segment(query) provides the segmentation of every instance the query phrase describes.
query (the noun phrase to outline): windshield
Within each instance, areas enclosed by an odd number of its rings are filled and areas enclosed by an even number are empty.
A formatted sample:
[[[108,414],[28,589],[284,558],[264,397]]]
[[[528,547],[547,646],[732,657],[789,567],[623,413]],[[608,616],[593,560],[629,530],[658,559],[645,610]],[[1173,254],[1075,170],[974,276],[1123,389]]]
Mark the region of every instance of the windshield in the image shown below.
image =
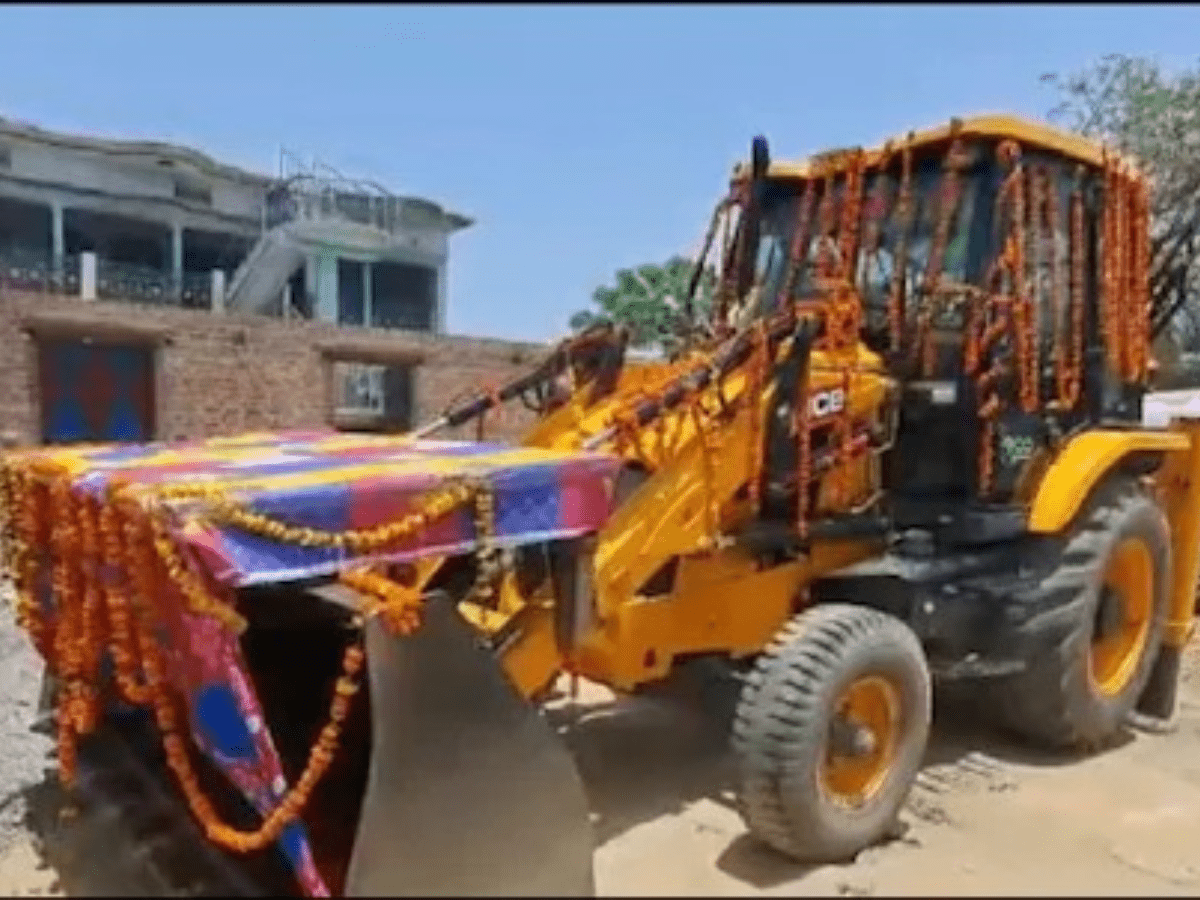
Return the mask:
[[[897,205],[901,178],[896,171],[868,173],[863,186],[863,213],[860,225],[860,247],[853,271],[869,320],[884,313],[902,241],[903,222]],[[766,311],[776,307],[789,265],[789,252],[798,223],[805,183],[777,181],[766,186],[755,280],[761,287],[761,308]],[[960,199],[951,218],[942,267],[943,277],[960,283],[978,279],[983,246],[991,237],[975,227],[981,182],[998,174],[992,167],[975,166],[962,174]],[[910,295],[921,288],[932,243],[941,212],[942,159],[933,157],[914,161],[911,185],[912,194],[911,225],[905,257],[907,290]],[[818,183],[807,226],[807,256],[797,273],[795,296],[799,299],[815,294],[815,278],[821,244],[818,210],[822,185]],[[839,215],[845,181],[839,180],[834,185],[834,221]]]

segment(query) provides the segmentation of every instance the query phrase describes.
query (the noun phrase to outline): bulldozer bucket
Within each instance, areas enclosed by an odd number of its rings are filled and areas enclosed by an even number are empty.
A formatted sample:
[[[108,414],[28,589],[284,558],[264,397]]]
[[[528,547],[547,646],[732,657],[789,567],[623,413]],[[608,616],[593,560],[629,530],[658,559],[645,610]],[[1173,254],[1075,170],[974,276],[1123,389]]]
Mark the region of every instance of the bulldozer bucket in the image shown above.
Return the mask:
[[[367,623],[366,644],[372,711],[372,751],[357,832],[347,874],[345,895],[572,896],[593,896],[593,840],[585,791],[568,749],[539,711],[515,691],[491,651],[479,643],[473,631],[446,597],[430,597],[423,626],[413,636],[394,638],[375,619]]]

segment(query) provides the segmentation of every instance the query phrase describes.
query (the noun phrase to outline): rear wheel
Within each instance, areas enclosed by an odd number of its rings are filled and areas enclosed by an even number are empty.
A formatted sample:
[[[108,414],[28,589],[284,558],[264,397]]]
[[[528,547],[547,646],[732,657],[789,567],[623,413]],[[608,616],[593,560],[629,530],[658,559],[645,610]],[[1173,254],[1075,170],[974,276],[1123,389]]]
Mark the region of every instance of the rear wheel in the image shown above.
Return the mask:
[[[885,837],[893,827],[923,758],[931,715],[930,677],[922,648],[913,632],[898,619],[867,608],[831,603],[807,610],[791,620],[760,658],[743,689],[733,732],[733,747],[739,764],[739,810],[752,834],[786,855],[807,863],[845,860]]]
[[[1169,526],[1158,504],[1131,479],[1123,479],[1100,489],[1071,528],[1057,568],[1038,589],[1042,601],[1067,621],[1063,636],[1046,652],[1038,654],[1025,671],[996,685],[1000,715],[1009,728],[1042,744],[1061,749],[1089,749],[1105,744],[1120,730],[1145,687],[1161,644],[1168,601],[1171,554]]]

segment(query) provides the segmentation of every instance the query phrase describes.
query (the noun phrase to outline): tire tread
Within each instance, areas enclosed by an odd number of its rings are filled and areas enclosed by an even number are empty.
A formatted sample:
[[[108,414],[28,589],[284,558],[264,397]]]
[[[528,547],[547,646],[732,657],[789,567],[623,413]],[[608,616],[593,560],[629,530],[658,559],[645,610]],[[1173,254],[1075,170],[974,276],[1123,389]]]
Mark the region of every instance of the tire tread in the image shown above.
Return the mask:
[[[1101,748],[1113,735],[1101,733],[1087,707],[1079,702],[1076,664],[1080,643],[1089,641],[1091,628],[1089,593],[1106,563],[1105,552],[1114,529],[1142,512],[1141,508],[1152,506],[1160,518],[1159,537],[1169,543],[1169,532],[1157,503],[1134,481],[1122,478],[1102,486],[1077,521],[1060,554],[1059,565],[1037,589],[1035,601],[1053,610],[1070,609],[1075,621],[1044,657],[1034,660],[1026,671],[995,686],[993,695],[1000,721],[1011,729],[1052,749],[1091,751]],[[1134,701],[1141,685],[1135,685]],[[1161,619],[1162,609],[1153,612]]]
[[[806,776],[793,761],[806,758],[819,749],[813,743],[823,740],[827,723],[826,694],[830,679],[836,677],[842,660],[853,647],[869,644],[899,645],[906,654],[920,659],[926,679],[922,689],[928,692],[928,674],[924,667],[924,655],[916,636],[899,620],[870,608],[840,604],[815,605],[789,620],[759,658],[745,686],[734,721],[732,743],[740,765],[741,785],[737,806],[752,833],[777,850],[796,859],[816,861],[841,854],[843,848],[824,846],[816,836],[802,833],[784,797],[787,780]]]

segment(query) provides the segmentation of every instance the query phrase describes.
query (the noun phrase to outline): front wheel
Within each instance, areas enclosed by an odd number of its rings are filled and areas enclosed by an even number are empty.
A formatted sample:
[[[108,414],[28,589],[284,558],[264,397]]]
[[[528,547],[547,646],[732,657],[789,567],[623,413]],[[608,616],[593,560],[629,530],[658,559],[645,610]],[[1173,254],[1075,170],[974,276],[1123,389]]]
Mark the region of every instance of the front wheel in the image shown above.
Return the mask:
[[[864,607],[830,603],[809,609],[793,618],[760,657],[742,692],[734,725],[733,744],[739,772],[739,809],[751,833],[777,850],[802,862],[833,862],[848,859],[884,838],[893,826],[920,767],[928,737],[932,706],[930,677],[923,650],[913,632],[897,618]]]

